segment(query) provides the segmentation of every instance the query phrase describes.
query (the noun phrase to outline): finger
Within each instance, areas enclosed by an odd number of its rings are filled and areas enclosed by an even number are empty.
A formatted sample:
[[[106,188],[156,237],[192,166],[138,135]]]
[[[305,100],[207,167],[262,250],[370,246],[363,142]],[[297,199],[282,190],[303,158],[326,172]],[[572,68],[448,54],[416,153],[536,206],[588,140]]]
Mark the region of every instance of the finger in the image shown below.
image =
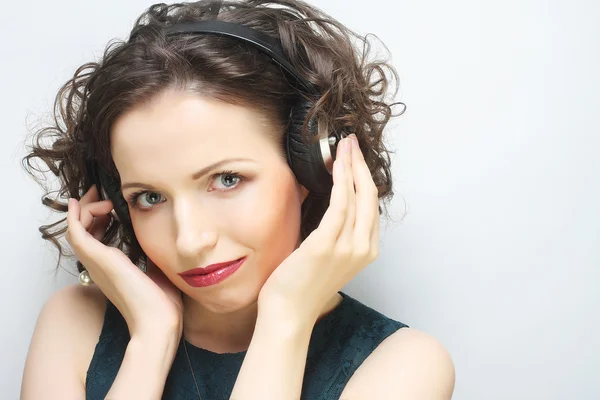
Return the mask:
[[[345,219],[343,227],[337,241],[338,247],[348,250],[352,243],[353,234],[356,215],[356,196],[354,184],[354,178],[352,160],[353,144],[353,140],[350,136],[344,139],[343,159],[344,165],[345,194],[347,199],[346,204],[347,205]]]
[[[339,141],[336,151],[336,158],[333,165],[333,185],[330,197],[329,205],[318,226],[307,238],[308,241],[315,241],[316,244],[329,249],[333,249],[339,235],[345,222],[347,203],[346,187],[347,183],[344,177],[343,145],[343,141]]]
[[[375,221],[373,225],[373,228],[370,235],[370,248],[371,252],[377,255],[379,254],[379,248],[380,218],[378,210],[377,211]]]
[[[77,217],[81,211],[81,206],[77,199],[70,198],[68,206],[67,223],[68,224],[66,236],[78,259],[85,267],[93,281],[100,286],[105,279],[106,275],[117,272],[124,273],[123,269],[118,267],[127,257],[124,253],[115,248],[107,246],[92,236],[92,234],[85,229]],[[101,264],[95,260],[104,260]]]
[[[87,207],[89,204],[93,204],[97,202],[105,202],[110,200],[100,200],[98,193],[98,189],[96,184],[93,184],[88,190],[81,198],[78,202],[81,208],[80,213],[80,221],[87,231],[92,226],[93,218],[91,222],[89,219],[89,216],[86,215]]]
[[[100,241],[104,238],[107,228],[111,221],[112,217],[110,214],[106,214],[106,215],[95,217],[91,227],[88,230],[93,237]]]
[[[86,248],[86,252],[90,250],[89,245],[91,244],[93,250],[94,243],[101,243],[95,240],[88,243],[88,240],[93,237],[84,227],[79,220],[79,216],[81,211],[81,207],[77,199],[70,198],[68,203],[67,224],[67,228],[66,237],[68,241],[74,248],[79,249]]]
[[[113,207],[111,200],[104,200],[87,204],[81,206],[80,211],[80,221],[83,226],[85,230],[90,230],[95,218],[99,217],[103,217],[107,215],[110,218],[109,214]]]
[[[81,198],[79,201],[82,207],[89,203],[94,202],[100,200],[96,184],[93,184],[88,190]]]
[[[374,229],[378,230],[379,220],[378,205],[379,205],[377,189],[358,143],[358,141],[354,141],[353,146],[354,146],[352,155],[353,159],[353,165],[354,183],[356,190],[356,219],[354,227],[354,240],[355,246],[359,247],[371,242]]]

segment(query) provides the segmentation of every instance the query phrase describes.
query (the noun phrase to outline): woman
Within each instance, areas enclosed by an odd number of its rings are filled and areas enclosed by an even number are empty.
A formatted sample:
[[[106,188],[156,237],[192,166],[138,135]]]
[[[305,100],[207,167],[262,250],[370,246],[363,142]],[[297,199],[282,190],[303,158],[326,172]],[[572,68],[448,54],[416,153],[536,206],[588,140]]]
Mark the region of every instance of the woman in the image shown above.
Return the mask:
[[[39,140],[25,160],[41,158],[60,179],[69,205],[45,198],[45,205],[68,214],[63,228],[51,233],[52,224],[39,229],[63,252],[56,238],[63,233],[77,257],[81,283],[56,292],[40,312],[24,370],[22,398],[259,399],[450,399],[455,375],[449,353],[433,338],[382,315],[339,290],[378,255],[380,200],[392,197],[389,160],[381,134],[391,115],[391,104],[384,102],[388,81],[383,72],[387,63],[365,63],[351,43],[351,36],[364,40],[324,13],[298,0],[231,2],[205,1],[190,4],[154,5],[138,19],[128,41],[108,48],[101,62],[83,65],[57,95],[62,123],[39,132],[39,137],[52,134],[51,148],[42,148]]]

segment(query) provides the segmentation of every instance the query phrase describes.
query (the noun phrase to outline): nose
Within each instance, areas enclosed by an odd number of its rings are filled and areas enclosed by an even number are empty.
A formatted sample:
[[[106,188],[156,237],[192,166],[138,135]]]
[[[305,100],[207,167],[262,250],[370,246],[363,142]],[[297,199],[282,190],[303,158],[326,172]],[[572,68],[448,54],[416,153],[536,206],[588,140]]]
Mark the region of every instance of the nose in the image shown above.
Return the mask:
[[[215,246],[217,235],[213,225],[207,215],[209,213],[200,206],[197,201],[192,198],[184,198],[175,203],[174,210],[174,216],[176,228],[176,247],[178,252],[182,259],[196,260],[201,258],[202,253]]]

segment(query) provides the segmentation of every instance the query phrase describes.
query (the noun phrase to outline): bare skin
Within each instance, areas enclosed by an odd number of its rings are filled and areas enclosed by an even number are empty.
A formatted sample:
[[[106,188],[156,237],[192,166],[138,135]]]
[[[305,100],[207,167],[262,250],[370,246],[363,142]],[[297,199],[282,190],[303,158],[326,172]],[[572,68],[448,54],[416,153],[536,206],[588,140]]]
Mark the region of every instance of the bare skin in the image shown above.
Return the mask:
[[[128,204],[137,238],[151,261],[149,275],[144,275],[120,255],[97,242],[112,206],[111,201],[99,201],[94,187],[78,202],[70,205],[68,240],[96,283],[98,288],[67,288],[54,295],[41,312],[26,364],[23,382],[23,398],[83,396],[86,373],[100,332],[106,298],[115,304],[126,320],[133,337],[109,395],[116,398],[140,395],[137,383],[151,375],[153,384],[144,386],[144,398],[160,398],[169,366],[163,360],[173,357],[181,334],[194,345],[219,353],[249,350],[232,395],[248,399],[253,395],[289,398],[299,395],[308,341],[314,322],[340,304],[337,291],[371,260],[371,252],[360,258],[330,257],[339,263],[327,270],[307,250],[299,249],[300,207],[308,192],[295,179],[280,150],[266,133],[269,126],[260,115],[249,110],[181,92],[166,92],[149,103],[123,114],[112,129],[111,152],[124,184],[139,182],[153,187]],[[374,375],[382,394],[406,394],[405,398],[450,398],[455,374],[450,359],[441,345],[423,333],[404,328],[384,341],[351,378],[341,398],[358,399],[373,393]],[[326,216],[316,244],[347,243],[357,229],[361,234],[357,243],[377,243],[378,223],[371,226],[376,204],[368,171],[359,149],[341,154],[346,173],[337,172],[338,186],[331,203],[346,203],[343,210],[353,210],[347,217],[358,221],[339,219],[340,212]],[[202,288],[191,287],[177,274],[188,269],[242,257],[248,257],[242,269],[218,285]],[[232,162],[198,179],[191,179],[195,171],[216,161],[240,156],[250,160]],[[261,394],[269,385],[257,385],[257,366],[269,371],[281,385]],[[123,187],[123,194],[128,198],[141,187]],[[233,170],[245,178],[239,180],[223,170]],[[397,371],[405,371],[406,379],[398,379]],[[144,365],[144,377],[138,373]],[[282,338],[276,342],[263,339]],[[347,256],[348,252],[331,252]]]

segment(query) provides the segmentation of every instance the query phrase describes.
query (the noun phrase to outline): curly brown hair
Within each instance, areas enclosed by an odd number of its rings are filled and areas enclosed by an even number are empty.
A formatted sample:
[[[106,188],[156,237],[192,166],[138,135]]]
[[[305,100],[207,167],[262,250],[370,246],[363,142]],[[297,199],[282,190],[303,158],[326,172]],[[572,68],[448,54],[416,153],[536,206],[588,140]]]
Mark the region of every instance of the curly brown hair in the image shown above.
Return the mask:
[[[176,23],[210,19],[216,19],[245,25],[281,40],[286,57],[300,74],[321,93],[308,113],[307,120],[314,117],[318,124],[319,139],[329,132],[343,131],[355,134],[378,190],[380,200],[389,202],[393,196],[389,152],[383,142],[382,132],[390,118],[404,113],[405,105],[401,102],[390,103],[387,99],[389,82],[396,80],[396,88],[390,95],[393,100],[398,90],[398,74],[392,66],[384,61],[368,61],[371,46],[366,37],[352,31],[319,9],[300,0],[247,0],[237,1],[203,0],[194,3],[156,4],[149,7],[137,20],[130,34],[130,41],[110,41],[101,60],[84,64],[75,71],[74,76],[63,85],[55,98],[53,124],[34,132],[29,152],[22,160],[23,167],[47,191],[42,197],[42,204],[59,212],[67,212],[68,197],[79,199],[92,186],[85,162],[93,159],[118,179],[118,174],[110,153],[110,129],[118,117],[135,106],[149,101],[163,91],[170,88],[193,89],[205,96],[252,108],[266,115],[281,134],[277,139],[282,143],[292,105],[296,104],[299,94],[290,84],[280,68],[255,47],[236,39],[214,35],[182,35],[166,38],[161,29]],[[102,243],[120,248],[137,266],[145,255],[135,237],[114,219],[107,229]],[[329,198],[315,197],[309,193],[301,209],[301,240],[305,239],[318,225],[329,204]],[[66,217],[51,224],[39,226],[43,239],[51,241],[59,250],[57,268],[64,253],[58,239],[67,230]],[[50,199],[48,189],[32,171],[44,172],[31,163],[38,157],[59,180],[58,200]],[[401,112],[395,115],[391,112],[394,105],[403,105]],[[362,44],[362,52],[353,44],[353,39]],[[83,266],[77,261],[78,271]]]

